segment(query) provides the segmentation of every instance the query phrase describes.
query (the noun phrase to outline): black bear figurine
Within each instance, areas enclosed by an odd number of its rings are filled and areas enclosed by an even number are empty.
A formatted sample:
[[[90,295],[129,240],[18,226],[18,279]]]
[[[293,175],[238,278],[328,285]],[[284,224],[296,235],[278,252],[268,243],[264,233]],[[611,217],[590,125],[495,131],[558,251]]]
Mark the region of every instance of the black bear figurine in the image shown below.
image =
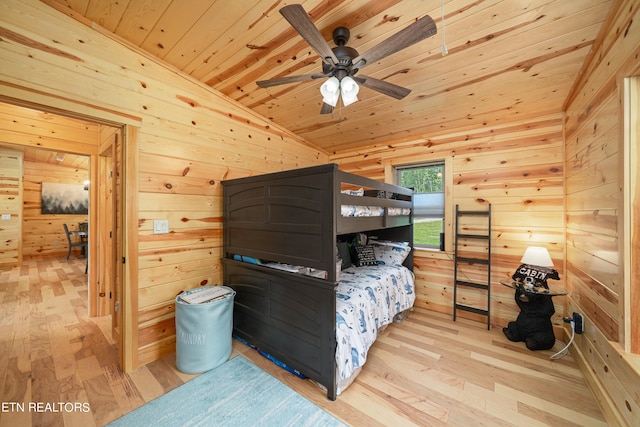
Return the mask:
[[[551,321],[551,316],[556,312],[550,295],[542,294],[528,293],[520,286],[516,288],[515,297],[516,303],[520,309],[520,313],[515,321],[509,322],[508,327],[503,328],[503,332],[508,339],[515,342],[525,342],[528,349],[533,350],[546,350],[552,348],[555,343],[555,338]]]

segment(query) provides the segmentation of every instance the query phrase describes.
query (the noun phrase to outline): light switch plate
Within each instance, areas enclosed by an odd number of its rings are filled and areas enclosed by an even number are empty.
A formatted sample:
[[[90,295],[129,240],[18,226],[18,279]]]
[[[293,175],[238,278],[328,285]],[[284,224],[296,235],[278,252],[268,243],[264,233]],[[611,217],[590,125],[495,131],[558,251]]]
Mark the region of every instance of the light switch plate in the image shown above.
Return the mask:
[[[4,220],[11,220],[11,214],[2,214],[1,219]]]
[[[154,220],[153,225],[153,233],[156,234],[164,234],[169,233],[169,225],[168,220]]]

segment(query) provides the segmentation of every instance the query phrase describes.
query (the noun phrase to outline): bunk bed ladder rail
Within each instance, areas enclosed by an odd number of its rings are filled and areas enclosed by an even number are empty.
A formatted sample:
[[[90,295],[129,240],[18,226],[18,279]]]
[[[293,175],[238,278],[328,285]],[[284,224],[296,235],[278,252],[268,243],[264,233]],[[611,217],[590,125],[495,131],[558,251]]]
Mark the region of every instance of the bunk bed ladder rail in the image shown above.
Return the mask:
[[[453,320],[456,321],[457,315],[457,311],[461,310],[485,316],[487,320],[487,329],[490,329],[491,286],[491,203],[486,211],[468,211],[460,210],[459,205],[456,205],[455,215],[456,219],[454,242],[454,287],[453,310]],[[459,255],[460,239],[471,239],[486,240],[487,244],[487,258],[464,257]],[[474,307],[464,304],[458,303],[458,287],[472,288],[481,291],[486,292],[486,309],[482,308]],[[479,283],[466,280],[458,280],[459,265],[463,263],[483,265],[486,265],[486,283]],[[461,233],[459,224],[462,216],[487,216],[487,234],[475,234]]]

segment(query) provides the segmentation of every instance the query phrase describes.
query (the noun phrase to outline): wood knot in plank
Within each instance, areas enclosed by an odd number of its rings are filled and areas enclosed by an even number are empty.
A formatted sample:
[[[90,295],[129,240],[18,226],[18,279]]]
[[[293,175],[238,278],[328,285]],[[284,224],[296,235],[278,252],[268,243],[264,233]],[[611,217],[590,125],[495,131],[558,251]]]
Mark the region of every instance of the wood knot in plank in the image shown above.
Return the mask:
[[[199,107],[200,105],[198,102],[192,99],[185,96],[180,95],[176,95],[176,98],[181,101],[187,104],[192,107]]]
[[[382,25],[386,23],[392,22],[396,22],[399,20],[399,16],[385,15],[382,20],[382,21],[378,26]]]

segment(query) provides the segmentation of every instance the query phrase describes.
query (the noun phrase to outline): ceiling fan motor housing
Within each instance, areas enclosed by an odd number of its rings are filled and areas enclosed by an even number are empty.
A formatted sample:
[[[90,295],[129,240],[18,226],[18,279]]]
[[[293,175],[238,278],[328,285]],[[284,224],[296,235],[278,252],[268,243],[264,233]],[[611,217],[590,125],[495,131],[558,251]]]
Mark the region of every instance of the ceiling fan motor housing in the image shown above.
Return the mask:
[[[338,60],[338,64],[335,64],[332,72],[330,65],[326,67],[322,66],[325,73],[329,72],[340,80],[344,77],[355,74],[351,68],[353,58],[360,56],[357,50],[346,45],[350,37],[350,31],[345,27],[338,27],[333,32],[333,39],[336,46],[332,50]]]
[[[346,45],[350,37],[350,31],[345,27],[340,26],[334,29],[332,36],[335,44],[337,45],[335,46],[342,46]]]

